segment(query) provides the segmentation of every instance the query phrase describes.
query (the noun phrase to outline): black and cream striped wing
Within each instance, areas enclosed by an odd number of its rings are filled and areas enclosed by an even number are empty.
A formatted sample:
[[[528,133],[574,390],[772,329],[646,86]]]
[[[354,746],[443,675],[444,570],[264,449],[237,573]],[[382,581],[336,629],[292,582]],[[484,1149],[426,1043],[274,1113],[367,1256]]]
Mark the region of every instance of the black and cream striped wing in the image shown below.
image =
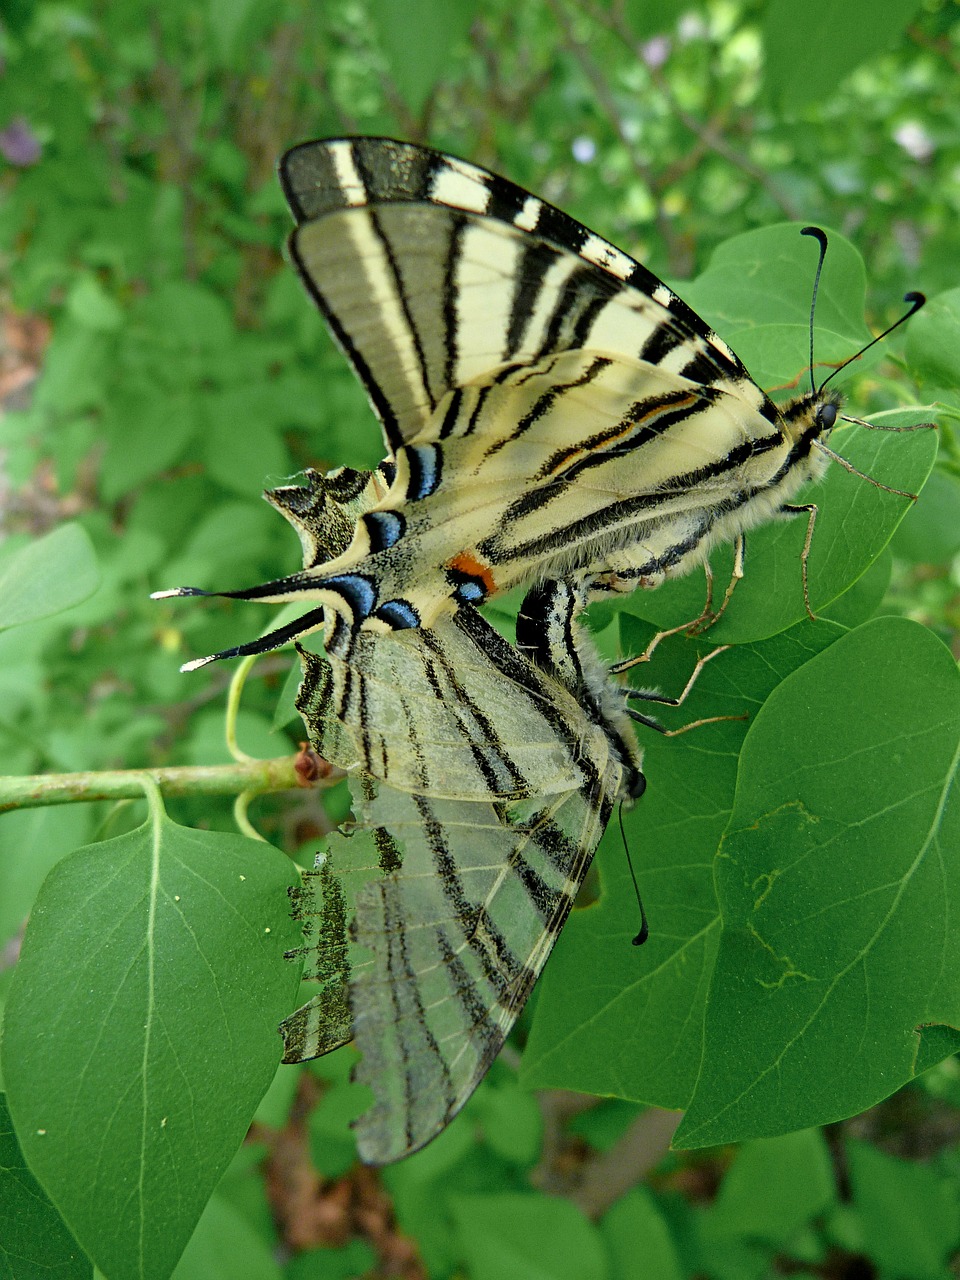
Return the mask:
[[[298,224],[291,238],[291,255],[379,413],[390,455],[378,470],[377,500],[355,520],[350,542],[334,556],[318,557],[306,541],[304,568],[282,579],[226,594],[247,599],[313,602],[303,630],[313,629],[324,615],[352,631],[428,627],[455,608],[543,578],[575,576],[603,590],[656,585],[701,563],[712,546],[772,517],[811,474],[811,439],[819,431],[810,397],[780,414],[723,341],[655,276],[587,228],[524,190],[475,166],[425,148],[380,138],[318,140],[295,148],[281,161],[281,179]]]
[[[437,411],[450,391],[482,381],[507,368],[538,367],[558,352],[577,348],[643,362],[683,384],[707,385],[738,394],[755,412],[768,403],[730,348],[656,276],[582,224],[521,188],[477,166],[427,148],[385,138],[322,139],[293,148],[282,158],[279,177],[297,224],[290,240],[291,258],[361,380],[382,423],[388,450],[440,436],[444,416]]]
[[[469,606],[431,630],[359,635],[343,660],[309,659],[300,705],[316,746],[333,752],[354,774],[356,830],[334,836],[317,872],[305,882],[298,908],[305,925],[307,973],[322,982],[321,994],[284,1022],[285,1062],[301,1061],[341,1044],[352,1028],[361,1059],[355,1077],[373,1090],[374,1106],[355,1123],[360,1153],[369,1163],[387,1163],[422,1147],[456,1115],[496,1056],[550,953],[592,858],[615,800],[635,791],[640,757],[634,741],[625,747],[594,704],[583,709],[559,681],[521,656]],[[395,696],[398,675],[407,682]]]

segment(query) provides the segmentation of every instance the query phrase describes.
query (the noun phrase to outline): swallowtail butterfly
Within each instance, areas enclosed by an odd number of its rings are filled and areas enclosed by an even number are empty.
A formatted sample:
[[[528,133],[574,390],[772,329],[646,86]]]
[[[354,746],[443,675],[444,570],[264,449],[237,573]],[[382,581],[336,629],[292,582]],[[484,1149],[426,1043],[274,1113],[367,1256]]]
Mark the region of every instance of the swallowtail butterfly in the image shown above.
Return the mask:
[[[190,664],[263,651],[323,628],[323,654],[306,655],[299,703],[315,748],[353,777],[357,829],[332,837],[329,853],[299,895],[310,975],[321,981],[320,995],[283,1023],[286,1061],[303,1061],[355,1037],[375,1104],[356,1124],[361,1155],[382,1164],[426,1144],[457,1113],[495,1056],[556,940],[615,802],[641,794],[644,780],[622,693],[609,679],[574,619],[586,600],[599,592],[658,584],[703,562],[710,548],[790,508],[791,496],[826,465],[823,442],[838,418],[839,396],[819,388],[779,409],[757,386],[728,346],[657,277],[559,210],[481,168],[428,149],[383,138],[309,142],[284,156],[280,176],[296,220],[290,254],[380,417],[388,456],[375,472],[307,473],[306,482],[267,495],[299,531],[305,567],[283,579],[223,595],[311,604],[304,616],[264,637]],[[473,608],[496,593],[519,584],[529,585],[514,649]],[[208,594],[187,588],[159,595]]]
[[[838,419],[840,396],[820,386],[780,408],[758,387],[729,346],[657,277],[620,250],[546,202],[475,165],[417,145],[377,137],[312,141],[289,150],[280,163],[280,179],[297,223],[290,240],[291,258],[380,416],[388,457],[381,467],[382,494],[357,522],[347,546],[327,561],[313,557],[296,574],[225,596],[283,602],[293,598],[316,603],[300,623],[215,657],[264,651],[335,616],[352,630],[397,630],[427,626],[464,603],[476,604],[505,589],[549,577],[576,575],[593,592],[656,586],[703,563],[715,543],[741,539],[747,529],[793,509],[789,499],[826,466],[825,440]],[[167,594],[207,594],[187,587]]]
[[[524,617],[536,663],[512,647],[468,604],[426,629],[333,631],[322,656],[301,651],[305,674],[297,702],[317,751],[352,774],[356,823],[350,834],[336,834],[295,898],[306,936],[306,975],[320,981],[320,994],[284,1021],[285,1062],[300,1062],[355,1040],[361,1055],[356,1078],[371,1088],[375,1103],[355,1124],[360,1154],[372,1164],[393,1161],[422,1147],[456,1115],[496,1056],[550,953],[587,871],[615,801],[638,797],[645,784],[622,690],[611,683],[575,619],[582,602],[567,582],[551,581],[531,592]],[[343,540],[341,514],[376,496],[377,478],[345,472],[273,493],[272,500],[299,530],[307,555]]]

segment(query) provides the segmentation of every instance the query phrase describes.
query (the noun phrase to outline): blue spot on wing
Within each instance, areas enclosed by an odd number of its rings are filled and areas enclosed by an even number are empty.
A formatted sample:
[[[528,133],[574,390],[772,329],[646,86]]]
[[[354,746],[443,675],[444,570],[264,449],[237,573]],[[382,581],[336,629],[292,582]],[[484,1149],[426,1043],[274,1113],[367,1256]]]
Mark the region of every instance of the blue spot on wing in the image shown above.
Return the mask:
[[[469,604],[482,603],[487,598],[487,594],[483,586],[471,578],[458,583],[453,593],[454,598],[460,603]]]
[[[376,605],[377,593],[374,583],[367,577],[358,574],[335,576],[323,580],[323,586],[335,592],[341,596],[352,612],[356,621],[360,622],[370,615]]]
[[[384,602],[376,612],[375,617],[381,620],[395,630],[412,629],[420,626],[420,618],[418,612],[408,601],[399,598]]]
[[[410,476],[407,492],[408,500],[415,501],[425,498],[435,492],[440,483],[442,470],[440,449],[435,445],[411,446],[406,449]]]
[[[371,553],[386,550],[395,545],[402,537],[406,527],[406,523],[402,515],[396,512],[387,511],[367,513],[363,518],[368,533]]]

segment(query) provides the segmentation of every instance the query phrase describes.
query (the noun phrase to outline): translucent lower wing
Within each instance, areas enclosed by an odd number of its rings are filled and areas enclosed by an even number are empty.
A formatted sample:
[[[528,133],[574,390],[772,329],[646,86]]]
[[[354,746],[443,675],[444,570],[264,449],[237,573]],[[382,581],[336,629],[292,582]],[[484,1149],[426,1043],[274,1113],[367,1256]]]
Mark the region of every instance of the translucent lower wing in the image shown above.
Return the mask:
[[[639,761],[635,743],[624,761],[622,739],[609,731],[597,707],[582,708],[559,682],[524,659],[468,607],[432,631],[370,636],[319,681],[312,661],[304,707],[320,748],[334,735],[361,742],[368,727],[377,734],[377,748],[368,759],[387,779],[356,769],[356,831],[334,837],[319,871],[305,883],[298,906],[309,932],[306,948],[309,973],[322,983],[321,995],[284,1022],[285,1061],[300,1061],[341,1044],[352,1026],[361,1061],[356,1077],[373,1090],[375,1104],[356,1124],[360,1154],[374,1164],[395,1160],[427,1143],[456,1115],[496,1055],[550,953],[617,798],[626,793]],[[402,670],[414,695],[389,730],[377,725],[376,709],[382,711],[398,670]],[[433,677],[439,671],[468,673],[451,720],[446,713],[451,690]],[[342,701],[343,686],[359,679],[371,701]],[[405,651],[398,668],[395,650]]]

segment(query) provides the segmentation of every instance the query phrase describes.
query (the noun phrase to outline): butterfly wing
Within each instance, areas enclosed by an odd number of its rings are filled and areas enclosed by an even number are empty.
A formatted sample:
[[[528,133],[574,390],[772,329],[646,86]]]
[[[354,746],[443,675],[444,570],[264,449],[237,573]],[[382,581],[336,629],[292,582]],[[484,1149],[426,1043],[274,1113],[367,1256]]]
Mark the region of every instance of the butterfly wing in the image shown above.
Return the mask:
[[[440,614],[519,584],[560,573],[653,585],[700,562],[714,540],[738,534],[786,499],[780,462],[791,450],[778,412],[722,340],[655,276],[581,224],[513,184],[453,157],[386,138],[320,140],[294,149],[281,162],[281,180],[298,223],[290,241],[292,257],[380,415],[391,458],[379,470],[386,489],[354,525],[352,540],[339,554],[319,556],[308,531],[305,569],[278,580],[226,595],[281,603],[295,597],[314,603],[302,629],[315,629],[325,609],[349,630],[430,627]],[[295,634],[292,626],[230,653],[260,651]],[[804,477],[794,465],[795,489]]]
[[[297,702],[311,738],[320,755],[347,770],[361,769],[393,787],[431,797],[508,801],[532,795],[567,791],[579,787],[583,770],[569,738],[569,725],[578,712],[571,698],[563,702],[555,685],[521,656],[470,608],[456,621],[430,631],[364,632],[350,639],[343,653],[303,654],[305,676]]]
[[[434,415],[447,393],[508,366],[534,365],[557,352],[577,348],[636,358],[701,383],[738,388],[755,399],[762,396],[731,349],[657,277],[573,218],[511,183],[467,162],[421,147],[382,138],[324,139],[294,148],[280,161],[281,182],[298,224],[290,239],[291,257],[364,386],[382,423],[388,450],[435,436],[443,428]]]
[[[625,766],[611,737],[554,679],[521,656],[468,606],[430,631],[360,635],[354,648],[318,680],[316,662],[309,661],[303,708],[317,745],[354,754],[357,831],[335,836],[318,873],[306,880],[299,911],[312,933],[307,942],[308,972],[324,985],[320,995],[284,1023],[285,1061],[299,1061],[342,1043],[351,1021],[361,1060],[356,1077],[371,1087],[376,1102],[356,1124],[362,1158],[377,1164],[397,1159],[424,1145],[456,1115],[497,1054],[554,945],[632,763]],[[401,678],[403,697],[393,705],[388,696]]]

